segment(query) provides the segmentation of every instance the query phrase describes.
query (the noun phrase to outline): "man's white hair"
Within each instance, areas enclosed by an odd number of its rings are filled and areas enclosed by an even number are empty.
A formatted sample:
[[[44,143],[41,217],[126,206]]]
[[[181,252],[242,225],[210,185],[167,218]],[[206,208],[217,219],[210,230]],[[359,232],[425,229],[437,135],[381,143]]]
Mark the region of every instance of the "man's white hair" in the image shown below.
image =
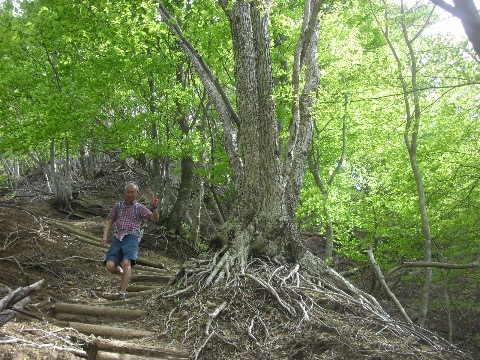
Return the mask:
[[[125,190],[127,190],[127,188],[131,185],[133,185],[135,189],[138,193],[139,189],[139,187],[135,181],[129,181],[125,186]]]

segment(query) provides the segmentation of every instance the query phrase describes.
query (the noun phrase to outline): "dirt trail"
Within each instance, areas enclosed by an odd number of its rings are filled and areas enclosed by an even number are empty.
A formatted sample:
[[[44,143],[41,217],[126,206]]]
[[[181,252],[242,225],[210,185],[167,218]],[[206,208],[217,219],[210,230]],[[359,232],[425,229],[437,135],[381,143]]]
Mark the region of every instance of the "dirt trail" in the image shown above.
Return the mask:
[[[43,319],[39,320],[31,316],[19,314],[0,329],[0,357],[6,359],[48,358],[53,359],[84,358],[99,359],[126,358],[159,359],[188,359],[189,350],[162,330],[169,309],[161,303],[148,304],[153,294],[160,293],[179,265],[176,261],[157,251],[141,248],[139,263],[135,268],[127,299],[123,301],[113,300],[118,292],[119,278],[105,271],[102,261],[106,248],[99,246],[104,221],[102,216],[91,216],[81,220],[67,220],[64,215],[52,210],[47,202],[22,208],[10,204],[0,203],[0,285],[0,299],[12,290],[29,285],[39,280],[44,280],[40,289],[32,295],[28,311]]]

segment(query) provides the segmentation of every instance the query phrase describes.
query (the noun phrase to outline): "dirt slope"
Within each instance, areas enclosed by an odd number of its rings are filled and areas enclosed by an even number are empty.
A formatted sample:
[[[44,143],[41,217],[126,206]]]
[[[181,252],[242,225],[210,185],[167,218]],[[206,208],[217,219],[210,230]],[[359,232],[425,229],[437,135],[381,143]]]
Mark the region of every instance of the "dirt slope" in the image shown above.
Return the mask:
[[[0,359],[77,359],[85,356],[85,349],[96,341],[113,340],[112,336],[89,336],[73,328],[58,317],[55,304],[71,304],[114,307],[143,311],[147,311],[148,315],[133,319],[123,319],[112,316],[93,316],[73,315],[75,321],[92,321],[97,325],[112,329],[136,329],[149,332],[146,336],[125,338],[120,341],[132,345],[182,351],[197,359],[414,359],[475,359],[472,355],[451,347],[443,341],[431,340],[430,336],[405,336],[400,325],[398,333],[385,330],[362,309],[318,295],[308,295],[322,305],[307,312],[316,318],[293,319],[283,314],[275,300],[261,288],[245,284],[239,287],[227,286],[215,287],[208,291],[183,298],[177,297],[167,298],[160,296],[166,284],[160,284],[157,290],[143,293],[119,305],[105,298],[117,292],[120,280],[104,270],[102,260],[106,249],[82,241],[49,222],[50,219],[60,220],[89,233],[100,242],[106,213],[116,200],[108,194],[112,186],[106,186],[107,191],[91,190],[81,193],[76,203],[76,212],[85,218],[74,219],[52,209],[48,196],[28,193],[13,200],[4,199],[0,203],[0,283],[12,289],[32,284],[41,279],[45,281],[40,290],[31,296],[33,305],[43,303],[41,307],[30,307],[31,312],[45,320],[19,314],[0,329]],[[182,254],[179,246],[158,233],[149,237],[147,229],[147,237],[140,250],[140,256],[165,267],[164,271],[174,274],[181,264]],[[144,281],[152,272],[146,268],[135,268],[135,275],[145,274]],[[177,355],[158,357],[137,354],[137,358],[172,358]],[[214,315],[221,305],[224,300],[226,305],[219,316]],[[121,181],[113,187],[121,194]],[[122,359],[134,359],[135,355],[122,355]],[[9,291],[3,287],[0,298]],[[133,285],[146,285],[134,280]],[[303,298],[302,293],[292,293]]]

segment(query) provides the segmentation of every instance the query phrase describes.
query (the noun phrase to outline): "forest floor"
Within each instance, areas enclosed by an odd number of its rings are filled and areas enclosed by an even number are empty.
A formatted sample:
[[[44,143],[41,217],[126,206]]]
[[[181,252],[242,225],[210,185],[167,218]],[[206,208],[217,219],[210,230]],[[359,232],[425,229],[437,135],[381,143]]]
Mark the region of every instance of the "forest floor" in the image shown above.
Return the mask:
[[[53,223],[61,221],[89,233],[100,241],[107,213],[111,206],[122,197],[123,178],[115,179],[107,177],[85,185],[77,192],[74,210],[83,217],[74,219],[54,209],[41,181],[25,183],[14,198],[0,197],[0,300],[10,291],[43,280],[41,288],[32,295],[29,309],[36,317],[19,314],[0,328],[0,359],[75,359],[89,357],[85,350],[99,339],[113,340],[112,336],[95,336],[76,330],[70,322],[58,319],[58,304],[79,304],[99,307],[147,311],[148,315],[133,319],[123,319],[112,316],[95,316],[95,324],[115,329],[135,329],[148,331],[147,336],[120,339],[122,344],[166,349],[162,356],[132,354],[128,355],[118,349],[102,358],[135,359],[166,358],[231,359],[374,359],[475,359],[480,357],[466,349],[462,350],[450,346],[435,336],[406,335],[402,330],[386,332],[377,322],[369,321],[362,309],[351,310],[348,305],[322,299],[321,316],[314,319],[288,319],[268,294],[263,294],[256,288],[237,289],[226,287],[215,287],[202,293],[184,297],[165,297],[160,295],[169,287],[165,284],[120,303],[106,299],[118,292],[119,278],[105,271],[102,259],[107,249],[87,243]],[[139,256],[161,266],[164,273],[174,275],[189,254],[171,238],[156,232],[151,234],[147,228],[145,241],[141,243]],[[74,315],[73,321],[84,321],[84,316]],[[221,307],[222,299],[229,299],[227,308]],[[134,269],[134,275],[142,274],[142,270]],[[221,308],[221,316],[212,315]]]

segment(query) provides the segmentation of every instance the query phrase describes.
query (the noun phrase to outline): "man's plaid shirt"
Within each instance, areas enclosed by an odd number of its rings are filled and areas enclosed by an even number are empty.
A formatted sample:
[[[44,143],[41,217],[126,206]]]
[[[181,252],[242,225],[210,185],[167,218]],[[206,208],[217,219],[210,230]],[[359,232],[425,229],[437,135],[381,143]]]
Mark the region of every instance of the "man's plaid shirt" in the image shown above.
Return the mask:
[[[126,234],[131,234],[139,236],[142,221],[150,219],[152,212],[145,206],[135,201],[129,205],[125,200],[121,208],[121,213],[118,213],[120,207],[120,203],[117,203],[108,214],[107,219],[114,221],[114,231],[113,233],[114,237],[121,241]],[[135,206],[137,209],[137,216],[135,216]]]

